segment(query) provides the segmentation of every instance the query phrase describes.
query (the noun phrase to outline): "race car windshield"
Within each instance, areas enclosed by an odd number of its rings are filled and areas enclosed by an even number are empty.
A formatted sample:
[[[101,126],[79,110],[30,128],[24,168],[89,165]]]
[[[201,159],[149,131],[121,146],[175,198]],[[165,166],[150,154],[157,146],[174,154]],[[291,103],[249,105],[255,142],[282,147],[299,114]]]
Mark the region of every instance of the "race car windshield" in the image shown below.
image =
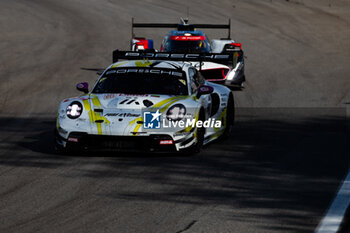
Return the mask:
[[[166,43],[164,47],[164,51],[167,52],[201,52],[205,53],[210,52],[209,46],[205,40],[173,40],[169,39]]]
[[[180,71],[164,69],[157,69],[135,68],[128,68],[126,69],[114,69],[107,71],[104,75],[98,82],[92,92],[93,93],[112,93],[135,94],[154,94],[177,95],[187,95],[188,93],[186,78],[185,73]]]

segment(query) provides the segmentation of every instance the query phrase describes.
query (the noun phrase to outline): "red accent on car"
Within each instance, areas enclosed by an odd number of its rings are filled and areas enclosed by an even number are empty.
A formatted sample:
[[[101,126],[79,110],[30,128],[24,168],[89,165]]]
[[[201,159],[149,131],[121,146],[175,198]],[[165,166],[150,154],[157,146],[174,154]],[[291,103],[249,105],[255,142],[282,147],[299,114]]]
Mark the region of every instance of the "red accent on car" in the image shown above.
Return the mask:
[[[138,43],[137,41],[136,44],[136,49],[139,49],[139,47],[143,46],[144,47],[140,49],[149,49],[148,48],[148,40],[144,39],[139,39]]]
[[[232,43],[230,44],[236,47],[239,47],[241,51],[242,47],[241,43]]]
[[[71,142],[78,142],[78,138],[68,137],[68,141]]]
[[[223,79],[225,79],[228,72],[228,69],[222,69],[222,75]]]
[[[205,40],[205,37],[203,36],[170,36],[170,40],[183,41],[188,41],[188,40],[192,41]]]
[[[208,81],[220,81],[225,80],[228,73],[229,73],[230,69],[226,68],[212,68],[214,69],[210,69],[202,70],[200,71],[203,77]]]
[[[159,143],[161,145],[172,145],[173,144],[173,140],[160,140]]]

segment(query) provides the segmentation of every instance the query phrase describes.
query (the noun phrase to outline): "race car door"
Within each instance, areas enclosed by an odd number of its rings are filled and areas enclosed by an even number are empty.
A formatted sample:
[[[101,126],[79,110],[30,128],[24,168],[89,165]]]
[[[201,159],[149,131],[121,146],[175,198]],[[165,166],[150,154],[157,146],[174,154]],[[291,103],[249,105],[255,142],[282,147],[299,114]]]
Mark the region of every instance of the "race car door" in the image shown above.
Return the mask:
[[[195,68],[189,68],[189,73],[191,92],[193,94],[197,94],[198,89],[200,86],[204,84],[204,79]],[[211,95],[202,95],[198,100],[204,108],[205,110],[205,115],[206,119],[208,119],[210,115],[211,111],[211,104],[212,100]]]

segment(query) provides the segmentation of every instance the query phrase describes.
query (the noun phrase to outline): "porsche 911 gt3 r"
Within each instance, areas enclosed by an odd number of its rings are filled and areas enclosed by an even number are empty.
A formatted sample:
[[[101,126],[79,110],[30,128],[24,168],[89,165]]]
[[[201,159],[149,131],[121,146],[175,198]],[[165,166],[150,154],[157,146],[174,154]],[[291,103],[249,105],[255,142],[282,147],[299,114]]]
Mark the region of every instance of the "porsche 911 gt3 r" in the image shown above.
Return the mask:
[[[233,96],[230,90],[224,86],[208,82],[204,79],[194,67],[185,62],[175,61],[141,60],[115,62],[105,70],[89,92],[87,83],[79,83],[76,88],[85,94],[81,96],[63,100],[59,106],[56,130],[56,146],[61,149],[106,149],[148,151],[187,151],[197,152],[205,144],[223,135],[228,135],[234,120],[234,103]]]

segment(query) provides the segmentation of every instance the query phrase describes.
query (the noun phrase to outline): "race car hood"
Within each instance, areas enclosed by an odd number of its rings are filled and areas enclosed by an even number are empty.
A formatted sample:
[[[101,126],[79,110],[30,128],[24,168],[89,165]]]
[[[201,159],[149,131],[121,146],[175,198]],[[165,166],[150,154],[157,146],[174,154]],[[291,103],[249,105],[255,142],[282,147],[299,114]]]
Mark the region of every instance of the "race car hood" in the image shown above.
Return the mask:
[[[161,113],[165,113],[169,107],[170,107],[174,104],[191,97],[187,96],[154,95],[136,95],[114,94],[90,94],[79,98],[83,101],[86,114],[85,116],[89,119],[92,134],[117,135],[130,135],[142,131],[143,112],[158,111]]]
[[[182,96],[160,95],[148,95],[150,94],[142,95],[138,95],[116,94],[90,94],[89,96],[91,100],[91,104],[94,109],[103,109],[107,111],[117,110],[121,111],[128,110],[140,111],[139,110],[151,107],[154,108],[164,107],[177,101],[187,97]]]
[[[190,118],[195,117],[198,107],[198,103],[194,100],[192,96],[153,95],[136,95],[114,94],[88,94],[83,96],[66,99],[61,102],[58,116],[57,129],[64,129],[65,133],[61,133],[61,137],[66,137],[71,132],[85,132],[89,134],[100,135],[130,136],[137,135],[145,136],[151,133],[160,133],[165,132],[158,130],[146,130],[143,128],[144,114],[149,115],[153,113],[167,114],[168,109],[178,104],[183,104],[186,108],[186,117]],[[81,102],[82,112],[79,118],[69,118],[66,113],[68,106],[77,102]],[[178,129],[169,128],[166,132],[177,132]],[[163,120],[167,121],[165,117]]]

